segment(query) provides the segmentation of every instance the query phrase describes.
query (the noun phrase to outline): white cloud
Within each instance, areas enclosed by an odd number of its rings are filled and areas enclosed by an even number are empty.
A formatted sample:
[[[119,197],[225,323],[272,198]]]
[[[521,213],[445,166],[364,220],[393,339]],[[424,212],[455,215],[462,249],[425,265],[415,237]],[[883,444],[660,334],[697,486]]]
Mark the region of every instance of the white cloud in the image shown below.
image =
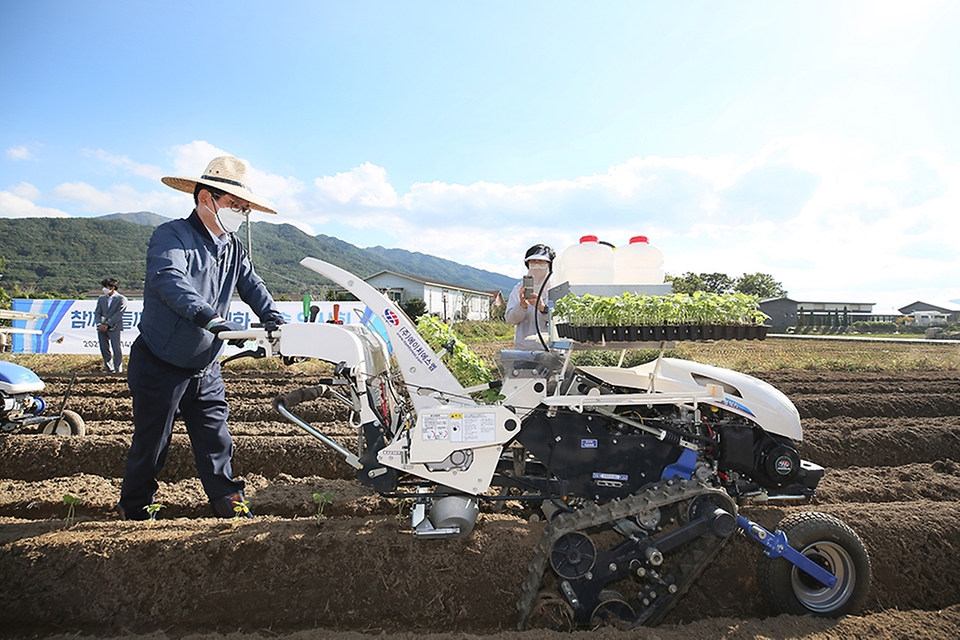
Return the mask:
[[[305,209],[304,185],[299,179],[282,176],[264,171],[253,166],[247,159],[237,156],[247,166],[249,186],[253,192],[271,202],[282,217],[278,218],[270,214],[255,213],[254,218],[277,223],[288,222],[311,234],[311,225],[301,219],[307,217]],[[194,141],[188,144],[173,147],[171,151],[175,171],[171,173],[161,172],[160,176],[171,175],[196,178],[201,176],[209,163],[215,157],[234,154],[219,148],[205,141]]]
[[[226,155],[233,155],[204,141],[196,140],[190,143],[172,147],[171,152],[173,157],[174,171],[173,175],[197,177],[201,175],[210,160],[216,157]]]
[[[17,147],[11,147],[6,150],[6,158],[14,160],[21,160],[32,159],[32,155],[27,146],[19,146]]]
[[[11,192],[15,195],[22,198],[32,201],[39,199],[41,195],[41,191],[33,184],[23,182],[12,188]]]
[[[471,184],[417,183],[398,195],[385,168],[368,162],[331,176],[301,179],[273,174],[263,168],[250,167],[251,187],[276,205],[280,215],[258,218],[293,225],[305,232],[330,234],[362,247],[378,244],[417,251],[512,276],[520,276],[525,248],[542,241],[561,251],[589,232],[616,244],[625,244],[632,235],[644,234],[665,253],[665,270],[676,275],[686,272],[771,273],[796,298],[871,301],[888,307],[904,305],[923,291],[938,291],[938,300],[960,297],[953,275],[960,271],[960,163],[926,150],[916,150],[885,161],[871,144],[856,140],[798,136],[775,139],[749,157],[636,157],[593,175],[514,186],[482,181]],[[189,196],[163,187],[144,193],[122,183],[104,188],[81,182],[64,182],[45,196],[74,204],[88,214],[149,210],[170,217],[183,217],[192,205]],[[0,216],[67,215],[58,209],[41,207],[42,193],[25,182],[2,193]],[[201,140],[172,149],[174,175],[198,176],[212,157],[229,153]],[[125,156],[97,155],[134,176],[154,170]]]
[[[365,207],[388,208],[397,206],[398,200],[396,191],[389,182],[386,170],[367,161],[366,163],[347,172],[338,173],[334,176],[326,176],[318,178],[313,182],[320,196],[340,203],[355,203]]]
[[[625,244],[632,235],[645,234],[665,252],[667,272],[771,273],[795,296],[863,300],[881,303],[893,293],[945,282],[940,274],[960,271],[960,215],[960,167],[936,154],[918,149],[889,162],[879,162],[876,148],[862,141],[800,136],[776,139],[750,157],[639,157],[611,167],[606,173],[528,185],[419,183],[397,198],[384,168],[367,163],[348,171],[314,180],[315,191],[299,191],[298,198],[317,200],[301,209],[312,212],[311,227],[322,233],[327,220],[354,232],[344,239],[364,247],[369,233],[388,234],[396,247],[423,252],[513,276],[522,272],[521,257],[529,245],[543,241],[561,251],[589,232],[616,244]]]
[[[21,183],[12,189],[0,191],[0,217],[9,218],[56,217],[70,217],[68,213],[55,208],[39,206],[34,201],[40,197],[40,192],[34,185],[27,183]]]
[[[138,163],[123,155],[115,155],[103,150],[86,150],[85,154],[91,157],[118,168],[127,173],[153,180],[159,180],[162,175],[161,169],[153,165]]]
[[[51,199],[75,204],[86,213],[96,216],[120,212],[129,212],[150,211],[168,217],[183,217],[192,206],[192,200],[186,202],[176,195],[176,191],[172,190],[168,193],[156,191],[141,192],[128,185],[122,184],[103,190],[83,182],[61,183],[48,193]]]

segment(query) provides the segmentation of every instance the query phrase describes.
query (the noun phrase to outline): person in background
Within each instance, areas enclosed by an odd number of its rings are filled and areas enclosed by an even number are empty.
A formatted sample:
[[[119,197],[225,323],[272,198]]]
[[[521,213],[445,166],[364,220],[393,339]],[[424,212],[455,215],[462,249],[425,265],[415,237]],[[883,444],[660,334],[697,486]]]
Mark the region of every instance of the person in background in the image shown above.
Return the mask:
[[[505,321],[515,325],[514,348],[520,350],[532,351],[545,349],[538,335],[542,335],[547,341],[549,328],[549,309],[546,303],[546,293],[549,288],[548,277],[556,254],[549,246],[542,244],[535,244],[526,251],[524,262],[533,285],[526,292],[523,281],[517,283],[511,292],[505,310]],[[539,295],[542,290],[545,299],[540,299]]]
[[[104,364],[104,371],[114,373],[123,373],[123,357],[121,347],[121,333],[123,326],[123,316],[127,308],[127,298],[117,292],[118,279],[109,277],[102,280],[103,294],[98,299],[95,313],[97,320],[97,325],[99,345]]]
[[[269,202],[253,193],[247,185],[247,166],[239,159],[227,156],[213,159],[200,178],[164,177],[161,182],[179,191],[193,193],[195,206],[188,218],[169,221],[156,228],[148,245],[140,334],[132,346],[128,366],[128,383],[133,399],[134,434],[128,456],[117,509],[122,519],[147,519],[146,507],[155,502],[156,478],[163,467],[170,444],[174,418],[180,414],[190,438],[199,477],[216,517],[252,516],[243,492],[244,482],[233,477],[232,462],[234,447],[227,425],[228,409],[219,361],[225,343],[218,337],[223,331],[238,331],[246,328],[228,320],[234,289],[265,326],[284,324],[284,319],[259,275],[255,273],[246,250],[235,235],[251,209],[276,214]],[[230,344],[243,345],[243,340],[230,340]]]

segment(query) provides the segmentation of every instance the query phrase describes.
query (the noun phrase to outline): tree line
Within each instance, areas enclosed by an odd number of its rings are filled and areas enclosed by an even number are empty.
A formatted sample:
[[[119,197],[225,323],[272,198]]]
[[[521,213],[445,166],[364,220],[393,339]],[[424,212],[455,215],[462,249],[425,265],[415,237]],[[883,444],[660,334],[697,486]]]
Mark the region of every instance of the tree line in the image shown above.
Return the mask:
[[[762,299],[785,297],[789,295],[780,282],[776,281],[772,275],[764,273],[743,274],[739,277],[731,277],[723,273],[697,273],[687,272],[680,276],[666,275],[665,280],[672,283],[674,293],[692,294],[699,291],[721,294],[737,292],[756,296]]]

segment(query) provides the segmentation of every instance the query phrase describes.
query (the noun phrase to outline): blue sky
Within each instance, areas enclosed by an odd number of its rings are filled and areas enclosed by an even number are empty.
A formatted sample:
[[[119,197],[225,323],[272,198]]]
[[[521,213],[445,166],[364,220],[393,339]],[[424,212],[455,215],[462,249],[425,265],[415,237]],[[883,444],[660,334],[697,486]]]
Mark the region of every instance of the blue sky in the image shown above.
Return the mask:
[[[771,273],[796,299],[876,302],[878,312],[922,300],[960,299],[960,15],[960,3],[931,1],[557,2],[57,2],[0,2],[0,217],[91,216],[142,209],[180,218],[192,207],[190,197],[161,185],[162,175],[197,176],[212,157],[228,152],[251,163],[254,189],[277,204],[280,221],[364,247],[378,245],[419,251],[518,277],[525,247],[543,241],[561,250],[588,233],[617,244],[644,233],[664,252],[667,272]]]

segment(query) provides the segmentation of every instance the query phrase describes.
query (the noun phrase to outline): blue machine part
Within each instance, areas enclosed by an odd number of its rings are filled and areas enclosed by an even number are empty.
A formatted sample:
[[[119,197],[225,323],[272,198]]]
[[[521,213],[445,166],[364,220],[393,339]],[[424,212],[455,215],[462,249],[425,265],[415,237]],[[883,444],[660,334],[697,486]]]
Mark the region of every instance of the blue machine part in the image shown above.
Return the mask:
[[[690,479],[696,467],[697,450],[685,448],[676,462],[666,467],[662,474],[661,479],[669,479],[678,476],[686,480]]]
[[[29,393],[42,390],[44,388],[44,384],[40,379],[32,370],[14,363],[4,361],[0,361],[0,387],[5,393],[12,394]]]
[[[375,332],[387,343],[388,353],[393,354],[393,347],[389,338],[389,334],[379,317],[374,314],[369,307],[365,307],[364,311],[359,321],[369,329]]]
[[[797,567],[828,588],[833,589],[837,582],[837,577],[811,560],[789,545],[786,534],[778,530],[773,534],[764,528],[741,515],[737,515],[738,524],[750,537],[759,542],[765,547],[767,556],[771,558],[783,557]]]

